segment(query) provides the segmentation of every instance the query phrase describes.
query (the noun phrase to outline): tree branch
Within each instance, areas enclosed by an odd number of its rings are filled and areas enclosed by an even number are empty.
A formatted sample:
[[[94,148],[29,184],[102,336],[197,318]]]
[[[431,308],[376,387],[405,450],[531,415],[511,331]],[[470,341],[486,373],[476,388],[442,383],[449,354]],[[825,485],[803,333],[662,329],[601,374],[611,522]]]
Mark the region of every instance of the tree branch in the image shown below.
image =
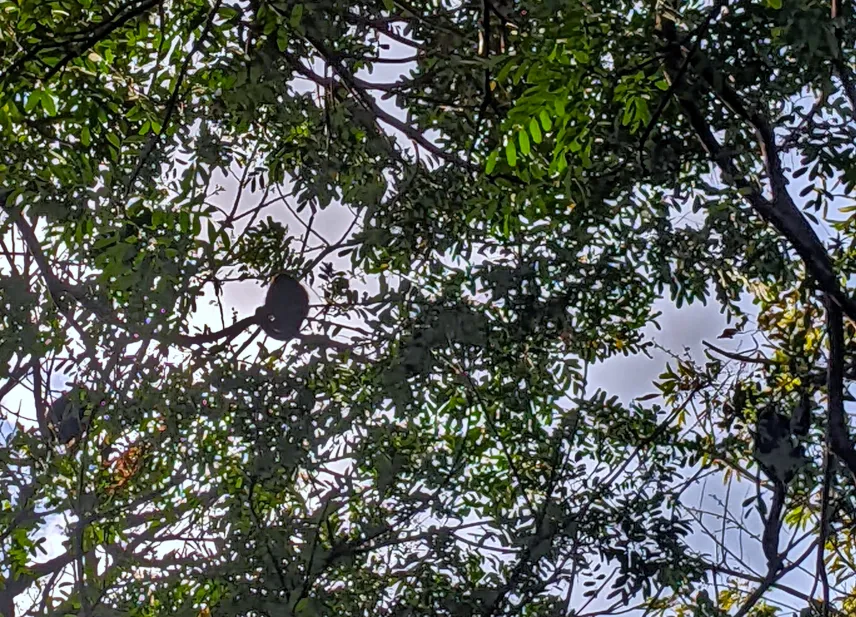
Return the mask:
[[[787,181],[781,166],[773,131],[766,119],[757,112],[748,109],[734,90],[728,86],[724,76],[713,68],[700,51],[690,58],[692,66],[702,77],[715,95],[735,114],[754,128],[757,135],[762,157],[769,177],[773,201],[766,199],[758,186],[748,182],[735,164],[731,155],[720,144],[696,103],[688,94],[679,91],[677,95],[682,108],[703,147],[722,172],[724,181],[736,188],[757,213],[783,236],[802,259],[808,271],[826,294],[832,297],[850,319],[856,323],[856,302],[842,291],[832,262],[826,249],[787,191]],[[679,80],[679,70],[689,51],[680,45],[674,21],[667,17],[658,14],[658,29],[669,45],[665,60],[666,76],[671,83]]]
[[[191,61],[193,57],[201,47],[210,31],[222,0],[217,0],[210,10],[204,27],[193,47],[184,59],[176,79],[174,86],[167,103],[159,132],[152,132],[142,151],[126,185],[125,196],[126,200],[134,185],[144,164],[160,140],[160,136],[165,134],[170,123],[177,103],[180,89],[185,79]]]
[[[827,302],[827,325],[829,340],[828,389],[828,401],[827,424],[828,437],[832,450],[848,469],[856,483],[856,451],[850,434],[843,403],[844,351],[844,337],[842,313],[839,307],[833,302]]]
[[[781,366],[785,364],[777,361],[762,357],[751,357],[721,349],[706,341],[702,341],[703,345],[719,355],[739,362],[759,364],[766,366]]]

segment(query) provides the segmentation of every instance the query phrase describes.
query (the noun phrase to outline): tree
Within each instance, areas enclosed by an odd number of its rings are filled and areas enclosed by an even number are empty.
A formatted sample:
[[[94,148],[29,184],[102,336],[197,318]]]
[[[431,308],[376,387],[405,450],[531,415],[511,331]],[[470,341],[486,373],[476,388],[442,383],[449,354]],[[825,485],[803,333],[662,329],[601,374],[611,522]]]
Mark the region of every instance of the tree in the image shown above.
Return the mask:
[[[850,203],[854,182],[854,34],[840,5],[747,2],[645,6],[632,3],[312,3],[252,1],[62,0],[50,3],[0,0],[0,119],[5,159],[0,163],[2,336],[0,400],[7,425],[0,491],[0,614],[153,615],[558,615],[639,610],[702,615],[775,613],[783,602],[837,614],[851,610],[854,449],[844,406],[855,308],[845,285],[852,271]],[[588,386],[589,368],[614,356],[650,353],[656,302],[665,294],[677,304],[716,301],[735,323],[723,336],[764,341],[764,351],[749,354],[709,343],[707,359],[677,355],[658,380],[658,393],[627,403]],[[287,343],[260,338],[256,322],[235,337],[222,295],[282,272],[302,281],[313,305],[300,337]],[[713,496],[697,509],[684,496],[709,476],[755,493],[740,506]],[[229,337],[198,327],[206,295]],[[57,527],[64,546],[46,555],[46,532]],[[746,538],[763,558],[742,560],[737,546]],[[51,390],[62,377],[74,380],[65,396]]]

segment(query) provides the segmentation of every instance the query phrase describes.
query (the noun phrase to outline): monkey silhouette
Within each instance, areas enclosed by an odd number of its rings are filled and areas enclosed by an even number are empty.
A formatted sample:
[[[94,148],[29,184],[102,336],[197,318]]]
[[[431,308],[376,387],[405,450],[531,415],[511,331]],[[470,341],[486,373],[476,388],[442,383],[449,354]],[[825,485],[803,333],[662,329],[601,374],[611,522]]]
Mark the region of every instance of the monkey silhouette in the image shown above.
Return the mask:
[[[296,337],[309,312],[309,298],[307,292],[301,284],[290,276],[283,274],[279,274],[274,279],[268,289],[264,304],[257,309],[256,314],[260,327],[267,335],[276,340],[285,341]]]

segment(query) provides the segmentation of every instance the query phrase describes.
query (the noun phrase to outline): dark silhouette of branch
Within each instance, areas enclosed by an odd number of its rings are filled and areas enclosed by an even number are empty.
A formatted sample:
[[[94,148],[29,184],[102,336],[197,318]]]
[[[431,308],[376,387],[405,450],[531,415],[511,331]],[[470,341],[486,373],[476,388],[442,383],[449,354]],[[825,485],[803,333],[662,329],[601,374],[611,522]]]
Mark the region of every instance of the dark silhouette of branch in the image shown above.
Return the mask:
[[[780,561],[777,565],[780,566],[775,570],[770,566],[767,573],[764,578],[759,580],[759,585],[746,600],[736,613],[734,617],[745,617],[769,589],[778,586],[777,581],[781,579],[784,575],[800,566],[810,553],[814,552],[816,539],[801,555],[787,566],[782,566]]]
[[[840,309],[834,302],[827,302],[827,325],[829,340],[828,389],[828,405],[827,424],[828,438],[833,452],[847,467],[856,483],[856,450],[850,434],[844,407],[843,385],[844,373],[844,335],[842,314]]]
[[[759,583],[763,582],[764,578],[740,571],[721,565],[710,564],[707,569],[714,574],[721,574],[732,577],[751,582]],[[812,596],[787,585],[777,582],[773,582],[770,587],[780,590],[794,597],[807,603],[812,604],[816,602]],[[830,613],[837,617],[844,617],[844,613],[837,610],[831,610]]]
[[[204,27],[193,47],[184,59],[176,79],[173,89],[167,102],[161,125],[161,130],[157,132],[152,131],[142,151],[126,185],[125,198],[132,191],[135,183],[146,161],[160,140],[160,136],[165,134],[170,123],[177,104],[180,90],[184,82],[192,58],[200,49],[212,27],[216,15],[223,0],[217,0],[210,10]]]
[[[17,386],[26,375],[29,369],[28,365],[19,363],[13,370],[11,370],[6,378],[6,380],[0,388],[0,402],[13,389]]]
[[[41,79],[45,84],[68,64],[82,53],[107,37],[114,31],[158,5],[162,0],[145,0],[139,3],[135,1],[127,2],[121,6],[115,14],[96,26],[90,33],[82,31],[72,34],[64,41],[44,43],[33,46],[24,56],[12,63],[5,73],[0,76],[0,84],[15,72],[22,68],[28,62],[36,58],[39,52],[70,44],[76,44],[74,48],[66,53]]]
[[[762,357],[752,357],[721,349],[712,344],[707,341],[702,341],[703,345],[718,354],[722,356],[739,362],[759,364],[766,366],[780,366],[786,363],[784,363]]]
[[[794,202],[787,189],[787,181],[782,168],[773,131],[768,121],[758,112],[746,107],[738,94],[728,86],[725,76],[715,70],[699,51],[689,58],[691,64],[723,104],[755,130],[761,153],[770,181],[772,201],[763,196],[760,186],[748,182],[735,163],[732,156],[719,142],[696,102],[687,94],[677,89],[679,102],[697,137],[712,160],[720,168],[724,180],[736,188],[759,215],[779,232],[799,255],[823,292],[833,298],[851,320],[856,322],[856,302],[841,290],[833,264],[825,247]],[[658,15],[658,29],[669,45],[664,63],[669,82],[681,81],[678,76],[680,68],[690,52],[680,44],[674,22],[666,16]]]

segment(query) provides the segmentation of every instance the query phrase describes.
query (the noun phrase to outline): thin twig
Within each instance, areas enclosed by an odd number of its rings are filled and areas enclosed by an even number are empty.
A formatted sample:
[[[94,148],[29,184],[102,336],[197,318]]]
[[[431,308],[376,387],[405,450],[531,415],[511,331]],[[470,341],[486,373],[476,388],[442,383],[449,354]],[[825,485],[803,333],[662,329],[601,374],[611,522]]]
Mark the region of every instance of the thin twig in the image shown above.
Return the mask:
[[[703,345],[720,355],[733,360],[741,362],[759,364],[767,366],[781,366],[785,363],[762,357],[752,357],[733,352],[728,351],[717,347],[707,341],[702,341]]]
[[[126,185],[125,196],[126,202],[146,161],[158,143],[161,135],[165,134],[169,126],[178,101],[179,92],[184,82],[192,58],[200,49],[212,27],[216,15],[223,0],[216,0],[209,13],[204,27],[193,47],[185,58],[176,78],[176,82],[167,103],[163,119],[161,123],[161,130],[157,132],[152,132],[142,151]]]

